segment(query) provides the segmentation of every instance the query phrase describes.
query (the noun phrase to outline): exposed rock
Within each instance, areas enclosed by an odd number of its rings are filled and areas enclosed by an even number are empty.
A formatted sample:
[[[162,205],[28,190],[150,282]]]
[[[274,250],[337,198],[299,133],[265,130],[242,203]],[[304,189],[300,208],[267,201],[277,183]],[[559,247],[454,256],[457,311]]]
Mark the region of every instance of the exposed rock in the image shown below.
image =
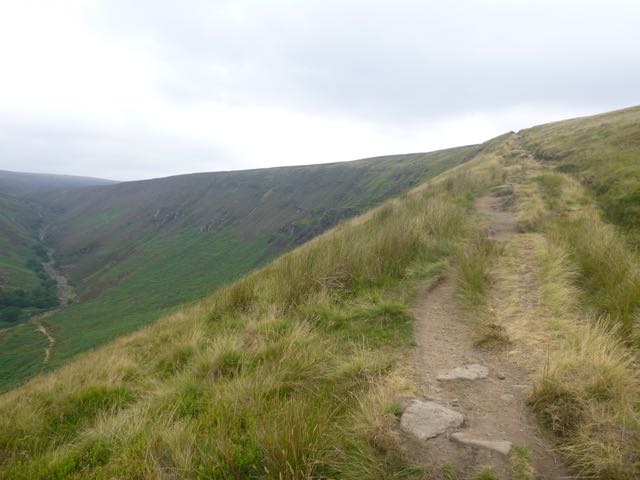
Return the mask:
[[[450,429],[460,427],[464,421],[462,414],[430,401],[425,402],[418,400],[414,400],[401,416],[400,425],[401,429],[420,440],[426,440],[437,436],[445,432]]]
[[[501,372],[498,372],[496,375],[497,378],[501,380],[503,380],[507,377]]]
[[[471,437],[469,434],[462,432],[458,432],[451,434],[450,439],[464,445],[488,449],[496,451],[504,455],[508,455],[512,447],[512,442],[501,440],[493,441],[495,440],[485,440]]]
[[[500,398],[502,401],[509,402],[513,400],[514,399],[514,395],[510,394],[502,394]]]
[[[446,373],[437,376],[437,381],[464,380],[473,380],[487,378],[489,371],[487,367],[477,364],[471,364],[455,368]]]

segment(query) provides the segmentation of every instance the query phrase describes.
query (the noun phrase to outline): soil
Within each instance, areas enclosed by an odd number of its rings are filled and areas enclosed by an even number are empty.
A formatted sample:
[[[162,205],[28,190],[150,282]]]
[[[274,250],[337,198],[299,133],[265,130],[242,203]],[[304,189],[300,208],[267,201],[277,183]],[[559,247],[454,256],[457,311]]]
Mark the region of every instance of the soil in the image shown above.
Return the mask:
[[[535,419],[527,403],[531,381],[530,374],[508,358],[506,353],[484,350],[474,345],[472,328],[463,318],[455,297],[455,279],[445,278],[442,282],[425,294],[414,308],[416,347],[413,360],[415,377],[422,399],[427,399],[464,414],[465,422],[460,431],[482,440],[504,440],[512,442],[515,447],[526,447],[532,459],[537,478],[550,479],[570,478],[551,446],[539,433]],[[503,479],[513,478],[512,463],[508,457],[488,449],[465,446],[450,440],[447,434],[425,441],[419,441],[406,434],[401,434],[402,444],[411,461],[427,467],[427,478],[437,478],[442,465],[448,463],[462,479],[488,464]],[[504,241],[517,232],[516,218],[502,197],[489,196],[478,199],[476,209],[490,219],[489,236],[497,241]],[[487,378],[474,380],[436,381],[438,375],[467,364],[481,364],[490,370]]]

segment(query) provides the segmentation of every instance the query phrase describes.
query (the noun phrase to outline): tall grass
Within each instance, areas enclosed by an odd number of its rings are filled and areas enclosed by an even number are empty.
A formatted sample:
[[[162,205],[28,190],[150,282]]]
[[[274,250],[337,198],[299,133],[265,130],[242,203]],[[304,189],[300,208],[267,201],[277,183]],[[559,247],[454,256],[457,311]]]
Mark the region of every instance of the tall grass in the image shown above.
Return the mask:
[[[620,325],[624,335],[638,337],[638,327],[640,310],[640,259],[627,245],[625,241],[613,227],[604,223],[595,213],[585,212],[570,219],[565,218],[550,225],[549,232],[552,237],[568,246],[569,252],[579,268],[579,281],[584,293],[584,302],[593,308],[597,315],[608,318],[612,323]]]
[[[393,403],[399,389],[404,387],[401,358],[411,341],[411,318],[406,307],[417,285],[435,278],[469,233],[468,218],[469,194],[487,183],[487,175],[469,175],[459,168],[450,181],[445,176],[340,226],[209,297],[146,328],[81,357],[56,372],[41,376],[0,397],[0,475],[4,478],[336,478],[414,478],[420,473],[406,463],[390,426],[395,421]]]
[[[630,479],[640,477],[640,379],[637,372],[637,342],[638,310],[640,306],[640,262],[619,231],[603,221],[582,188],[573,180],[562,174],[537,172],[530,182],[538,187],[529,191],[535,200],[521,205],[524,210],[534,204],[542,204],[544,212],[530,226],[544,235],[546,247],[538,252],[540,267],[540,288],[544,309],[550,313],[560,341],[550,348],[546,366],[538,374],[531,397],[531,402],[541,424],[554,435],[559,449],[579,478]]]

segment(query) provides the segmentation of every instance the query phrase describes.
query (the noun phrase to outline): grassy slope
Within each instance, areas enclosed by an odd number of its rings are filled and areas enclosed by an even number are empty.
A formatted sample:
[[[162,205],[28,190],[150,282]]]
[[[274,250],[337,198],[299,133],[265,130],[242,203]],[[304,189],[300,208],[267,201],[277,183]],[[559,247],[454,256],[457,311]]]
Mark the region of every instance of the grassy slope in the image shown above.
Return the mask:
[[[640,258],[629,238],[637,238],[638,230],[633,223],[611,215],[617,208],[615,201],[586,181],[590,173],[607,170],[604,165],[576,154],[567,154],[571,167],[566,168],[563,160],[528,156],[533,136],[549,144],[580,145],[573,148],[583,151],[603,152],[602,135],[589,136],[583,132],[598,132],[594,125],[608,124],[607,129],[613,131],[618,121],[627,139],[635,136],[628,118],[633,109],[580,120],[559,123],[544,127],[546,138],[535,128],[506,142],[502,173],[511,184],[519,223],[523,233],[514,237],[502,249],[488,248],[483,242],[466,244],[458,265],[462,297],[476,322],[478,343],[491,348],[508,348],[511,355],[537,370],[530,400],[543,428],[549,431],[577,478],[634,479],[640,477],[640,378],[637,371],[640,330]],[[619,191],[619,198],[629,200],[626,189],[636,186],[640,172],[633,173],[634,164],[607,147],[613,169],[626,167],[625,176],[609,177],[609,191]],[[613,218],[621,222],[620,228],[606,222]],[[607,210],[603,211],[596,206],[596,199]],[[640,123],[635,123],[635,132],[640,131]]]
[[[596,198],[610,221],[635,231],[640,229],[640,142],[640,106],[586,118],[554,123],[537,127],[520,132],[524,145],[538,158],[549,163],[561,172],[569,173],[579,179]]]
[[[353,478],[414,478],[419,472],[407,466],[388,427],[394,420],[394,399],[406,381],[401,373],[405,350],[411,339],[411,319],[406,308],[417,286],[433,281],[473,228],[466,220],[473,194],[500,180],[490,147],[475,160],[321,236],[197,304],[181,310],[128,337],[124,337],[0,397],[0,470],[5,478],[94,478],[171,476],[195,478],[300,478],[310,476]]]
[[[41,286],[41,281],[34,270],[26,267],[27,260],[37,259],[32,248],[40,243],[38,230],[41,224],[40,212],[44,209],[31,198],[58,189],[70,189],[92,185],[100,185],[112,182],[82,177],[17,173],[0,170],[0,291],[11,291],[17,289],[32,291]],[[0,328],[8,326],[0,322]],[[26,314],[35,309],[29,309],[24,313]]]
[[[580,478],[635,479],[640,471],[639,383],[637,365],[635,301],[640,264],[625,235],[603,221],[590,196],[572,177],[552,169],[559,164],[532,161],[521,148],[532,144],[514,135],[496,141],[471,162],[398,199],[337,228],[196,305],[180,311],[135,334],[123,338],[0,397],[0,472],[8,478],[97,477],[129,476],[136,479],[163,476],[219,478],[326,476],[348,478],[399,478],[417,475],[404,461],[391,431],[395,398],[406,383],[401,366],[410,331],[406,307],[417,284],[434,281],[448,257],[455,254],[464,305],[475,310],[481,344],[498,347],[507,342],[511,351],[525,351],[539,370],[531,400],[542,422]],[[526,233],[501,249],[492,248],[479,236],[468,208],[473,196],[506,181],[513,182],[519,221]],[[513,294],[524,264],[535,282],[524,286],[540,299],[533,307],[515,311]],[[504,321],[517,321],[500,326],[495,315],[502,312]]]
[[[57,209],[63,209],[50,231],[61,262],[72,265],[68,270],[84,300],[43,320],[57,341],[46,369],[58,367],[72,356],[157,319],[168,308],[198,299],[220,286],[265,263],[279,254],[312,237],[344,218],[365,210],[427,178],[463,161],[477,147],[464,147],[427,154],[404,155],[330,165],[285,168],[220,174],[199,174],[103,187],[50,193],[45,198]],[[42,335],[33,328],[24,327],[5,332],[0,342],[0,387],[6,390],[43,369]]]
[[[30,290],[39,286],[39,280],[34,271],[26,268],[26,259],[32,256],[31,247],[34,243],[37,227],[38,215],[31,204],[22,199],[0,193],[0,242],[0,251],[4,252],[0,258],[0,288],[19,288]]]

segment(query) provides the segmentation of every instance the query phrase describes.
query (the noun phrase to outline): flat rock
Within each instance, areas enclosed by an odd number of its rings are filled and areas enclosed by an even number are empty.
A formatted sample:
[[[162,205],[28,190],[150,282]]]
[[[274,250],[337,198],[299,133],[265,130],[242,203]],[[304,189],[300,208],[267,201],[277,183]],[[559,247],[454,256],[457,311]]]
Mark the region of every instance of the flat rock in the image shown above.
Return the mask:
[[[477,364],[471,364],[455,368],[443,374],[437,376],[437,381],[464,380],[473,380],[487,378],[489,371],[487,367]]]
[[[411,404],[403,413],[400,420],[400,426],[402,430],[410,434],[420,440],[425,440],[436,437],[450,429],[460,427],[464,421],[464,417],[460,413],[430,401],[413,400]]]
[[[464,445],[488,449],[496,451],[504,455],[508,455],[512,447],[512,442],[501,440],[496,441],[492,440],[487,440],[475,438],[464,432],[458,432],[451,434],[450,439],[455,441]]]

